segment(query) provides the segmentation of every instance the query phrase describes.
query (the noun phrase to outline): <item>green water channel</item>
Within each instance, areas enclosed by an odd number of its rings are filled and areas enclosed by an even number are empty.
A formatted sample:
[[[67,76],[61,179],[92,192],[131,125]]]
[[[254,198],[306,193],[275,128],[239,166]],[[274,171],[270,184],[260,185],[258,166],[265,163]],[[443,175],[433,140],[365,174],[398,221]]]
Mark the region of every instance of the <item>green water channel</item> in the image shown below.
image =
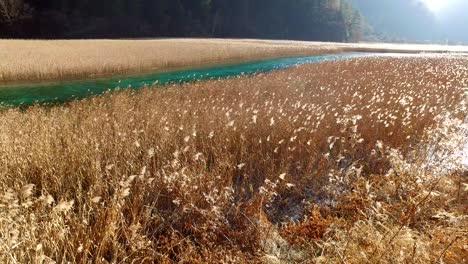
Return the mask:
[[[118,76],[96,79],[70,81],[44,82],[31,83],[27,84],[0,85],[0,105],[9,106],[25,106],[38,103],[42,104],[47,103],[60,103],[72,100],[79,99],[99,94],[113,89],[130,87],[133,89],[137,89],[146,85],[151,85],[156,83],[161,84],[180,83],[198,80],[225,78],[241,75],[245,75],[285,68],[301,64],[319,62],[321,61],[370,56],[374,55],[369,53],[344,53],[340,54],[334,54],[272,59],[243,63],[194,68],[164,72],[158,72],[146,74],[125,76]]]

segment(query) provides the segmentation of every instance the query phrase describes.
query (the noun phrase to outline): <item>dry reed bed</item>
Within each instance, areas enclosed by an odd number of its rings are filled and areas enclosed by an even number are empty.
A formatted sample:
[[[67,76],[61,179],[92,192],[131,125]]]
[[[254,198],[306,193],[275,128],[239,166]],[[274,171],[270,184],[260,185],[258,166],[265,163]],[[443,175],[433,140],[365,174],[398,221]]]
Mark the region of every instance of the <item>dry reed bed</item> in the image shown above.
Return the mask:
[[[467,255],[467,178],[459,164],[456,147],[466,141],[460,131],[466,112],[468,76],[468,61],[462,57],[429,56],[416,58],[367,58],[325,62],[249,77],[197,82],[136,92],[123,91],[51,108],[36,106],[25,110],[9,109],[0,113],[0,260],[5,263],[51,261],[85,263],[90,261],[114,263],[129,262],[257,263],[294,262],[339,263],[463,263]]]
[[[60,40],[56,41],[26,40],[0,40],[0,82],[57,79],[90,77],[109,74],[115,74],[132,73],[145,71],[215,63],[218,62],[251,60],[274,57],[293,56],[322,53],[337,52],[336,48],[328,48],[322,45],[310,43],[278,42],[254,42],[230,40],[202,39],[159,39],[157,40]]]
[[[239,61],[249,61],[258,59],[331,53],[344,51],[409,52],[420,52],[424,51],[433,52],[468,52],[468,47],[453,46],[365,43],[354,44],[267,40],[239,39],[148,39],[144,40],[0,40],[0,83],[25,81],[52,80],[74,78],[89,78],[105,75],[136,73],[153,70],[163,70],[171,68],[210,64],[218,62]]]

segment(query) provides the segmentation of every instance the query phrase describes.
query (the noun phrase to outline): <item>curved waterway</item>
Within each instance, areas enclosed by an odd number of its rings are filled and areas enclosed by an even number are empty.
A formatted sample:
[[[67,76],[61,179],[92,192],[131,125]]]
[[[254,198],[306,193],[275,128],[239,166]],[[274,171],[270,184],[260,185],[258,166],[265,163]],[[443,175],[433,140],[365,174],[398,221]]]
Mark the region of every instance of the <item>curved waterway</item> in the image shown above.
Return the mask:
[[[50,82],[41,82],[25,84],[3,85],[0,86],[0,104],[9,106],[30,105],[36,103],[58,103],[90,96],[100,94],[111,89],[132,87],[133,90],[146,85],[190,82],[190,81],[233,77],[234,76],[251,74],[259,72],[265,72],[277,69],[281,69],[301,64],[340,59],[371,56],[371,53],[344,53],[342,54],[314,55],[315,56],[283,58],[272,59],[243,63],[194,68],[179,70],[127,76],[118,76],[96,79],[70,81]]]

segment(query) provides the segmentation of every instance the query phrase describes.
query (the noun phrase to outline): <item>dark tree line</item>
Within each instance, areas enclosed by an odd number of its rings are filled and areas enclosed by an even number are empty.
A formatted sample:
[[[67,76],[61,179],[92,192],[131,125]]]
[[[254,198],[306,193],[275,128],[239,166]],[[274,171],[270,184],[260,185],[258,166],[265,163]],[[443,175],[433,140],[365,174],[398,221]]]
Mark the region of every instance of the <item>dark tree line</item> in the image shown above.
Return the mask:
[[[337,41],[352,41],[360,38],[362,20],[360,15],[347,0],[0,0],[0,37],[45,38],[114,38],[147,37],[236,37]],[[2,6],[15,6],[14,18],[2,10]]]

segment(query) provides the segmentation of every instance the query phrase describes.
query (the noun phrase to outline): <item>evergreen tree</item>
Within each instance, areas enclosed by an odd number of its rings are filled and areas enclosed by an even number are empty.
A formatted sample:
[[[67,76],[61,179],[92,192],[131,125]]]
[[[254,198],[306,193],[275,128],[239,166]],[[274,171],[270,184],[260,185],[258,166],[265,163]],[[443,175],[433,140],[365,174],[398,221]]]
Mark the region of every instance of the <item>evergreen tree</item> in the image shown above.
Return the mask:
[[[345,0],[181,0],[102,0],[98,1],[84,0],[0,0],[1,1],[27,1],[36,11],[31,20],[32,27],[20,28],[19,33],[12,36],[10,32],[0,30],[0,35],[9,36],[58,38],[75,37],[185,37],[189,36],[224,37],[237,37],[312,40],[337,41],[357,40],[359,35],[360,14]],[[3,22],[3,28],[7,23]]]

